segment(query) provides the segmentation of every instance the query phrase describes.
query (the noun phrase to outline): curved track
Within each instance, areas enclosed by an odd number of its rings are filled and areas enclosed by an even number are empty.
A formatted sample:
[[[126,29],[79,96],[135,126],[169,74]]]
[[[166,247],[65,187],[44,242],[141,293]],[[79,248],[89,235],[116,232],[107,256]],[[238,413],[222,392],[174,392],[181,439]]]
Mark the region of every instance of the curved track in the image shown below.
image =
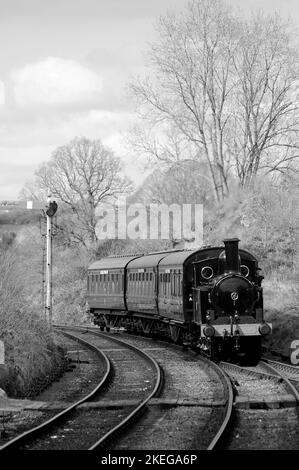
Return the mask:
[[[147,402],[159,391],[162,383],[162,375],[158,364],[145,352],[127,343],[98,332],[89,331],[85,328],[67,327],[69,328],[59,328],[58,331],[91,347],[106,357],[109,364],[109,371],[106,375],[106,380],[90,394],[42,425],[35,428],[7,443],[3,448],[37,449],[41,450],[48,449],[86,449],[90,450],[102,448],[119,433],[141,413],[145,410]],[[124,411],[115,411],[109,404],[111,396],[115,398],[124,397],[128,400],[133,395],[139,404],[128,404]],[[101,402],[97,402],[97,392],[102,391],[105,387],[105,393],[101,393]],[[104,401],[107,406],[98,408]],[[90,335],[87,341],[82,338]],[[107,388],[107,379],[109,379],[109,385]],[[72,330],[72,334],[65,332]],[[106,352],[101,349],[106,348]],[[83,434],[82,429],[86,430]]]
[[[111,364],[107,356],[95,346],[84,340],[79,339],[75,336],[65,332],[61,332],[66,336],[72,339],[74,339],[96,352],[105,362],[106,366],[106,370],[102,379],[92,391],[82,398],[40,425],[33,428],[12,439],[2,446],[1,445],[0,450],[13,450],[39,437],[49,430],[53,425],[70,416],[74,409],[75,409],[80,405],[90,399],[106,387],[111,375]]]
[[[58,331],[92,349],[104,359],[106,364],[106,374],[93,391],[50,419],[15,438],[3,445],[0,450],[20,449],[69,448],[107,449],[119,439],[121,433],[129,424],[133,424],[147,408],[148,402],[154,397],[158,395],[162,385],[163,377],[160,366],[154,358],[145,351],[125,341],[116,338],[111,335],[100,332],[96,328],[74,327],[57,327]],[[135,353],[135,363],[137,364],[136,354],[149,364],[155,380],[151,385],[151,390],[139,395],[137,391],[133,395],[137,398],[138,404],[128,404],[124,417],[121,412],[116,422],[115,418],[109,419],[110,413],[101,408],[101,421],[106,421],[105,425],[95,426],[91,424],[88,438],[78,444],[61,439],[61,435],[65,439],[63,429],[68,428],[79,426],[88,428],[96,412],[91,413],[85,426],[86,419],[85,414],[87,410],[103,402],[90,403],[96,400],[95,396],[109,386],[104,395],[104,402],[112,394],[113,399],[118,398],[118,388],[124,387],[124,372],[114,371],[117,361],[127,355],[127,365],[130,354],[126,353],[124,347]],[[225,398],[225,407],[223,403],[221,411],[221,423],[206,449],[210,450],[220,448],[223,435],[227,429],[232,412],[233,402],[233,390],[229,379],[217,365],[201,357],[208,367],[213,369],[221,380]],[[137,365],[131,365],[131,370],[136,369],[134,378],[136,383],[136,373],[142,382],[143,370]],[[101,338],[101,342],[82,339],[88,335]],[[111,343],[118,344],[117,348],[111,348]],[[122,379],[122,383],[117,383],[116,376]],[[49,436],[58,438],[54,441],[49,440]],[[82,414],[74,418],[74,413]],[[52,436],[54,427],[56,436]],[[128,373],[127,367],[122,368]],[[83,422],[78,423],[83,416]],[[73,334],[66,332],[71,330]],[[107,348],[105,352],[101,349]]]
[[[124,345],[145,358],[148,362],[152,364],[156,376],[155,383],[153,389],[141,402],[134,410],[119,423],[113,427],[108,431],[89,448],[89,450],[104,449],[108,442],[116,438],[120,432],[124,429],[131,423],[135,421],[142,412],[144,412],[150,399],[157,395],[162,387],[163,381],[163,377],[161,369],[156,360],[144,351],[124,341],[115,338],[111,338],[111,336],[105,333],[93,332],[93,334],[107,338],[112,341],[121,345]]]
[[[212,369],[221,382],[224,393],[225,405],[221,410],[221,423],[210,442],[205,449],[210,450],[220,448],[223,436],[228,428],[232,413],[233,405],[233,390],[232,385],[227,375],[223,372],[219,366],[207,359],[200,356],[201,361],[204,362],[208,369]],[[159,386],[157,384],[151,395],[139,405],[139,407],[130,414],[123,423],[120,423],[104,435],[97,443],[92,446],[92,449],[103,449],[108,448],[111,442],[117,443],[119,431],[129,422],[134,422],[135,418],[140,412],[144,411],[149,400],[157,394]],[[81,328],[75,329],[83,331],[90,332],[96,335],[99,335],[121,344],[125,343],[127,346],[136,347],[131,344],[135,340],[140,341],[140,337],[131,335],[127,338],[129,342],[125,342],[114,337],[114,335],[102,333],[95,327]],[[159,353],[155,347],[150,356],[143,351],[141,351],[153,360],[153,352]],[[180,350],[182,348],[173,344],[165,343],[167,347],[171,346]],[[160,364],[161,358],[158,354],[157,359]],[[158,375],[158,363],[156,366]]]
[[[229,428],[232,416],[234,396],[232,384],[229,378],[222,370],[217,364],[211,363],[214,368],[217,372],[224,386],[227,395],[226,400],[227,404],[226,405],[226,412],[225,410],[223,421],[218,431],[209,445],[207,450],[214,450],[220,448],[222,440]]]
[[[287,390],[295,397],[297,404],[298,407],[299,403],[299,392],[291,382],[289,377],[290,375],[294,378],[295,373],[294,369],[297,371],[296,378],[297,376],[297,380],[299,380],[299,371],[291,366],[288,366],[281,363],[277,363],[274,361],[263,360],[262,363],[268,370],[274,374],[278,375],[283,381]]]
[[[243,377],[248,377],[256,380],[260,379],[260,384],[265,386],[260,391],[257,389],[253,389],[256,395],[260,394],[264,391],[268,391],[269,380],[276,384],[277,389],[274,393],[280,390],[282,394],[282,386],[285,391],[294,397],[298,406],[299,403],[299,395],[298,391],[291,381],[291,380],[297,382],[299,379],[299,371],[292,367],[282,363],[277,363],[274,361],[262,360],[254,367],[239,366],[235,364],[223,362],[219,362],[222,369],[228,373],[239,386],[238,380]],[[297,380],[293,380],[295,376]]]
[[[297,381],[287,379],[285,374],[277,370],[283,368],[294,376],[294,370],[279,364],[275,367],[262,359],[255,367],[242,367],[229,363],[220,363],[220,365],[229,375],[234,384],[236,395],[234,406],[235,413],[234,430],[230,435],[225,445],[226,450],[293,450],[298,448],[299,436],[298,427],[299,391],[296,387]]]
[[[262,360],[273,368],[274,370],[279,372],[290,380],[299,383],[299,366],[295,366],[281,362],[276,361],[265,358],[262,358]]]

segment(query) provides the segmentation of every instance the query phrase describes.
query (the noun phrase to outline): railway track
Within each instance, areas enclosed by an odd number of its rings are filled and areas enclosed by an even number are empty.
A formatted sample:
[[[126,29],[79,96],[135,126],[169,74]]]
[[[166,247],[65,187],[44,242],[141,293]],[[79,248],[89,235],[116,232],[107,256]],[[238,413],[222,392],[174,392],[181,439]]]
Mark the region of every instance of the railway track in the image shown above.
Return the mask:
[[[207,449],[208,450],[214,450],[221,447],[221,444],[224,438],[226,433],[229,429],[230,424],[232,419],[233,407],[234,393],[231,381],[228,378],[219,367],[215,365],[217,367],[217,371],[220,378],[222,372],[221,380],[224,385],[226,392],[227,397],[226,404],[226,409],[224,415],[223,421],[218,431],[211,442]]]
[[[266,359],[262,361],[267,368],[275,374],[279,375],[284,382],[286,387],[290,394],[292,394],[295,398],[297,406],[299,406],[299,370],[294,366]]]
[[[160,372],[155,362],[145,353],[138,351],[138,352],[151,366],[147,368],[152,372],[153,366],[156,370],[156,383],[150,393],[144,391],[143,395],[146,395],[146,399],[127,416],[122,419],[117,419],[117,424],[110,430],[111,426],[106,424],[105,428],[109,427],[109,432],[103,432],[102,428],[97,434],[97,429],[93,429],[90,436],[82,435],[82,427],[84,419],[88,421],[93,418],[90,416],[83,416],[91,412],[84,411],[84,404],[103,396],[107,390],[112,388],[117,374],[110,358],[94,344],[97,342],[81,338],[77,335],[68,333],[63,331],[64,334],[73,339],[77,339],[81,343],[89,347],[105,358],[107,367],[105,375],[101,381],[92,392],[87,395],[40,425],[31,429],[9,441],[0,448],[0,450],[27,449],[69,449],[73,448],[78,449],[82,448],[95,449],[98,445],[123,426],[130,421],[133,415],[139,412],[144,404],[143,402],[149,399],[158,390],[161,380]],[[131,351],[135,348],[130,347]]]
[[[177,408],[181,405],[184,410],[194,406],[191,411],[198,410],[198,406],[205,410],[214,410],[213,405],[221,418],[211,426],[210,436],[204,448],[211,450],[218,448],[227,429],[232,412],[233,398],[233,393],[230,381],[218,366],[207,360],[199,359],[204,362],[205,373],[213,371],[222,385],[224,397],[221,403],[217,405],[211,399],[209,403],[192,403],[185,399],[168,400],[162,397],[160,401],[157,397],[163,386],[163,375],[161,369],[153,355],[163,348],[139,348],[131,342],[123,341],[113,335],[100,332],[96,329],[77,328],[57,329],[70,338],[75,339],[86,346],[90,347],[104,358],[107,366],[105,376],[93,391],[40,425],[14,438],[2,446],[0,450],[27,449],[85,449],[94,450],[116,448],[125,448],[118,446],[126,431],[125,437],[130,434],[132,428],[145,417],[145,421],[152,417],[157,420],[157,408],[162,416],[166,409],[173,406]],[[169,344],[166,353],[165,362],[171,356]],[[184,433],[184,427],[178,431]],[[154,374],[156,380],[151,380]],[[82,437],[82,427],[85,431]],[[129,385],[133,378],[133,384]]]
[[[286,397],[289,397],[289,403],[293,402],[295,406],[299,405],[299,395],[298,391],[289,378],[299,380],[299,372],[291,366],[273,361],[266,360],[262,360],[254,367],[242,367],[234,364],[223,362],[220,363],[221,368],[231,377],[237,387],[240,387],[239,394],[245,396],[250,399],[250,394],[255,400],[255,408],[258,402],[266,406],[267,402],[271,405],[271,399],[274,395],[275,400],[279,405],[279,396],[283,397],[280,400],[282,408]]]
[[[275,370],[279,372],[284,376],[288,378],[291,382],[294,382],[299,383],[299,367],[288,364],[282,362],[271,360],[264,358],[263,357],[263,361],[269,365]]]
[[[112,371],[110,362],[107,356],[95,346],[84,340],[80,340],[74,336],[66,332],[63,332],[64,335],[74,340],[75,339],[88,348],[92,350],[104,361],[106,368],[104,375],[100,381],[92,391],[72,404],[39,425],[32,428],[15,437],[0,447],[0,451],[5,450],[13,450],[21,447],[26,444],[26,443],[38,438],[63,420],[68,418],[77,407],[105,389],[110,379]]]
[[[193,353],[175,345],[138,336],[126,335],[126,341],[147,351],[162,366],[164,375],[164,386],[158,399],[153,399],[148,403],[147,412],[137,421],[125,435],[102,443],[100,448],[121,450],[134,449],[146,450],[161,449],[203,449],[212,450],[221,447],[222,438],[228,426],[232,414],[233,392],[230,380],[216,364]],[[97,332],[98,328],[91,327],[89,330]],[[109,336],[115,336],[113,330]]]
[[[149,355],[143,350],[124,341],[114,338],[111,339],[110,335],[93,331],[92,334],[103,338],[107,341],[111,341],[121,346],[125,346],[129,348],[140,356],[146,359],[147,362],[150,363],[156,377],[152,389],[149,394],[136,405],[133,405],[133,408],[125,418],[113,426],[98,439],[88,450],[96,450],[105,449],[109,444],[111,442],[118,439],[120,434],[142,414],[146,411],[147,405],[151,398],[159,394],[159,392],[163,386],[163,374],[161,369],[156,360]],[[116,381],[112,397],[109,393],[109,400],[111,400],[118,397],[118,387],[121,388],[121,384]],[[122,354],[122,348],[118,351]],[[130,407],[130,403],[128,402],[128,408]],[[89,330],[85,329],[86,334]],[[140,377],[138,377],[139,381]]]
[[[297,382],[290,380],[282,370],[287,371],[293,378],[295,370],[287,365],[278,363],[273,366],[271,362],[262,360],[254,367],[241,367],[237,365],[223,362],[218,365],[230,376],[236,391],[234,406],[234,423],[229,438],[224,447],[229,450],[251,450],[262,449],[266,450],[277,449],[298,449],[299,442],[298,421],[299,391],[296,387]]]

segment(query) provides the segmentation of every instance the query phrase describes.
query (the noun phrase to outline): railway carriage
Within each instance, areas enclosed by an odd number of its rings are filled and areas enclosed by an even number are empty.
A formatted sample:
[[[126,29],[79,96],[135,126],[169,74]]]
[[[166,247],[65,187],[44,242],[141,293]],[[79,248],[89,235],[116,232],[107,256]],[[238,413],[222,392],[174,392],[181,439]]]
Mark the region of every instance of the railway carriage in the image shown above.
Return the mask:
[[[234,356],[255,361],[261,356],[261,337],[271,332],[271,325],[265,323],[263,315],[263,299],[261,283],[263,278],[260,274],[257,259],[250,253],[238,248],[238,239],[224,240],[224,247],[203,247],[197,250],[178,250],[119,257],[110,257],[94,262],[88,269],[88,304],[96,323],[102,327],[123,326],[129,331],[168,338],[176,342],[191,346],[214,358],[230,358]]]

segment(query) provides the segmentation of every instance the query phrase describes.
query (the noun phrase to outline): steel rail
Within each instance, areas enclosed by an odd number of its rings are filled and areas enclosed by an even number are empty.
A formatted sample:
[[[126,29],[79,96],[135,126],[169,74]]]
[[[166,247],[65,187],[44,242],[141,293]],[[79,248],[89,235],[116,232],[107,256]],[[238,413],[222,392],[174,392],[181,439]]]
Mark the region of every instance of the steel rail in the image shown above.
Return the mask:
[[[275,370],[283,370],[287,375],[289,380],[298,381],[299,381],[299,366],[296,366],[282,362],[271,360],[267,358],[263,357],[262,356],[262,360],[270,365],[272,365]]]
[[[54,424],[67,416],[76,408],[81,404],[87,401],[91,398],[102,389],[106,386],[110,378],[112,370],[111,363],[109,359],[104,352],[103,352],[95,346],[84,340],[66,332],[62,331],[64,335],[81,343],[93,350],[104,359],[106,366],[106,370],[104,376],[94,389],[90,393],[74,403],[48,420],[37,426],[33,428],[28,430],[12,439],[0,447],[0,451],[7,449],[12,449],[19,446],[43,433]]]
[[[151,363],[155,371],[156,378],[154,387],[150,394],[124,419],[110,430],[91,446],[88,450],[94,450],[102,448],[119,433],[130,423],[134,421],[140,413],[145,411],[148,403],[151,399],[158,394],[163,384],[163,376],[161,368],[155,359],[148,354],[144,351],[130,344],[125,341],[115,338],[110,335],[104,333],[91,330],[85,327],[71,327],[69,328],[77,330],[85,332],[84,331],[99,337],[104,337],[112,341],[125,346],[141,356]]]
[[[227,374],[215,363],[205,358],[205,360],[209,362],[210,367],[214,369],[219,377],[223,385],[226,392],[227,397],[227,401],[225,414],[222,423],[217,432],[208,446],[206,450],[214,450],[219,447],[222,439],[229,426],[232,417],[234,396],[232,384]]]
[[[206,363],[209,367],[213,369],[220,378],[226,392],[227,398],[227,402],[225,414],[221,425],[206,450],[214,450],[219,444],[224,434],[227,429],[232,415],[234,395],[233,394],[233,388],[229,378],[218,365],[208,359],[201,356],[201,360]],[[139,411],[145,408],[149,400],[153,397],[160,387],[157,382],[155,389],[147,399],[143,402],[121,423],[116,426],[89,449],[91,450],[102,448],[104,443],[116,433],[124,426],[130,422]],[[96,335],[106,337],[120,344],[124,344],[133,349],[139,349],[124,341],[116,338],[112,338],[111,335],[95,331],[93,327],[90,328],[80,327],[84,330]],[[152,360],[156,361],[144,351],[140,350],[141,353],[147,356]],[[159,368],[158,363],[156,368]]]
[[[120,423],[112,429],[96,443],[88,450],[93,450],[103,448],[103,444],[113,437],[119,431],[135,418],[135,417],[140,411],[145,409],[148,402],[160,389],[161,385],[160,367],[155,360],[144,351],[140,350],[125,341],[113,338],[114,341],[120,344],[124,344],[129,347],[139,350],[142,354],[147,356],[150,360],[155,362],[156,364],[157,379],[155,388],[149,396],[127,417]],[[208,366],[214,369],[219,377],[226,391],[227,397],[227,402],[225,415],[220,427],[207,448],[207,450],[214,450],[220,442],[229,424],[231,418],[233,407],[233,402],[234,398],[232,385],[228,376],[223,372],[219,366],[205,358],[201,358],[206,362]],[[93,334],[106,337],[112,340],[111,335],[91,330]]]
[[[207,364],[206,365],[214,370],[220,379],[226,392],[227,401],[225,414],[221,425],[208,446],[206,450],[214,450],[220,443],[223,436],[229,425],[232,416],[234,396],[233,389],[229,376],[216,364],[207,358],[200,356],[200,359]],[[91,333],[99,336],[103,336],[120,344],[124,344],[128,347],[134,350],[136,347],[122,340],[110,336],[112,335],[97,331],[97,327],[80,327],[72,326],[71,328],[77,331],[79,330]],[[89,449],[91,450],[102,447],[104,443],[122,428],[122,423],[121,423],[110,431]],[[127,425],[129,421],[135,417],[138,412],[146,407],[146,403],[160,390],[161,384],[156,386],[155,389],[152,393],[152,396],[147,399],[145,404],[141,403],[136,411],[134,410],[124,421]],[[140,350],[141,354],[148,356],[151,360],[155,360],[144,351]],[[66,326],[60,325],[56,325],[56,328],[66,328]],[[160,368],[157,363],[157,375]],[[179,347],[178,345],[172,344],[173,347]]]
[[[223,361],[222,360],[219,364],[225,369],[227,369],[232,372],[234,371],[239,372],[245,373],[249,376],[254,376],[258,378],[266,378],[279,380],[279,376],[275,373],[273,373],[273,371],[268,370],[268,372],[259,370],[255,370],[254,367],[247,368],[246,366],[240,366],[236,364]]]
[[[261,362],[268,370],[277,375],[285,382],[286,387],[289,391],[290,393],[294,395],[297,403],[297,407],[299,404],[299,393],[297,390],[287,377],[276,368],[274,367],[264,360],[261,361]]]

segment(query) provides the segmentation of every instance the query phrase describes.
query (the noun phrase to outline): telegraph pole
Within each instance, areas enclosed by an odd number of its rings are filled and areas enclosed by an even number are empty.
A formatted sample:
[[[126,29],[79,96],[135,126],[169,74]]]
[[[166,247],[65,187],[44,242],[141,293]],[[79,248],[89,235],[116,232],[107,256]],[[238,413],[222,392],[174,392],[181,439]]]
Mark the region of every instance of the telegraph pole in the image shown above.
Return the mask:
[[[49,326],[52,328],[52,219],[55,214],[57,210],[57,205],[56,201],[51,202],[51,195],[49,195],[47,199],[47,204],[46,217],[47,221],[46,236],[46,299],[45,308],[46,318]]]

